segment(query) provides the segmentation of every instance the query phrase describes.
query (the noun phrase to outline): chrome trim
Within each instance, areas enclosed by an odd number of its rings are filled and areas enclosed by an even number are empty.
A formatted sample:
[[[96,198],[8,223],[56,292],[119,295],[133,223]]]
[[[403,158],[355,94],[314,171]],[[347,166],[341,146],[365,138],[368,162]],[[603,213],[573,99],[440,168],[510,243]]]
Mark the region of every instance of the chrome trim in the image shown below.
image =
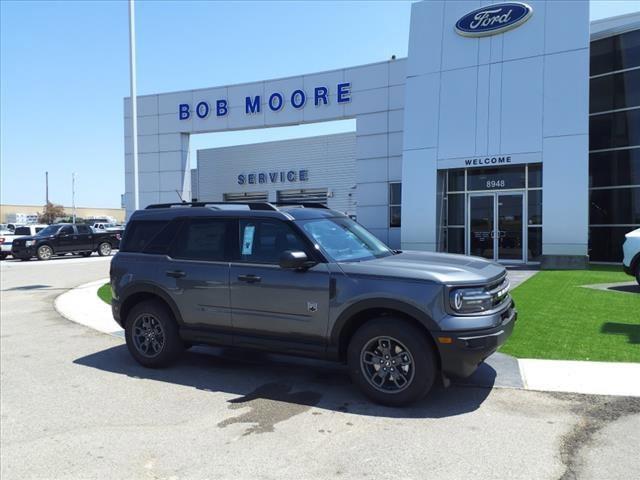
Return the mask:
[[[491,337],[498,336],[504,333],[504,329],[499,331],[491,334],[475,336],[467,337],[458,337],[458,340],[466,341],[478,339]]]

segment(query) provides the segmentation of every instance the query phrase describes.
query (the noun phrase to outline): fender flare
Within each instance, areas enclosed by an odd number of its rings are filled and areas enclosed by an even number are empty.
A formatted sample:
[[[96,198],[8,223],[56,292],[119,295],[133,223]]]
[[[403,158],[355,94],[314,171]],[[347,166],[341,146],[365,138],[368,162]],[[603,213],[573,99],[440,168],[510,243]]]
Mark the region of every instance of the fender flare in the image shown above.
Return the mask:
[[[341,336],[349,324],[350,320],[362,312],[373,309],[397,311],[416,320],[419,323],[429,332],[440,329],[436,322],[426,313],[418,308],[401,300],[397,300],[388,298],[373,298],[361,300],[345,309],[339,316],[332,327],[329,339],[329,350],[334,350],[336,354],[339,353]]]
[[[184,322],[182,316],[178,307],[174,300],[161,288],[153,284],[144,282],[138,282],[127,285],[120,294],[119,302],[122,308],[132,296],[140,294],[148,294],[156,296],[163,300],[170,308],[179,326],[183,326]],[[125,319],[121,313],[121,320],[124,325]]]

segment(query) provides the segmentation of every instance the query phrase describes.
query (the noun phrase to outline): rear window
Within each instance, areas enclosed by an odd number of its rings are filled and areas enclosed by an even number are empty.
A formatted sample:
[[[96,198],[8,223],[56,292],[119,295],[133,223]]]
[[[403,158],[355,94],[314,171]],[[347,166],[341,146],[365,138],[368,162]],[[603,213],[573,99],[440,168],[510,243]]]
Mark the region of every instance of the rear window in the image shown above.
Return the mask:
[[[121,247],[121,251],[128,252],[142,252],[156,235],[165,227],[169,224],[165,221],[133,221],[128,224],[126,229]]]
[[[31,231],[29,227],[19,227],[15,229],[14,234],[17,235],[21,235],[26,236],[31,235]]]

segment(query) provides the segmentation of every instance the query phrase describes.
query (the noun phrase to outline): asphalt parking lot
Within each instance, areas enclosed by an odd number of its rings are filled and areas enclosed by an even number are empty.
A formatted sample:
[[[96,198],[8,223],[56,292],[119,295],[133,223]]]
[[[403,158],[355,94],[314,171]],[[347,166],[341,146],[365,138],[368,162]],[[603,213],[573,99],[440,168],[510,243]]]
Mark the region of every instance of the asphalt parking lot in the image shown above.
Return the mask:
[[[167,370],[145,370],[130,359],[122,340],[66,321],[53,310],[54,297],[74,286],[108,276],[109,258],[61,258],[45,262],[2,261],[0,268],[1,400],[1,478],[319,478],[536,478],[545,479],[634,478],[640,469],[637,447],[640,442],[640,399],[534,392],[514,389],[461,386],[436,389],[428,399],[410,408],[394,409],[373,405],[359,394],[340,365],[271,355],[198,347],[189,352],[179,364]]]

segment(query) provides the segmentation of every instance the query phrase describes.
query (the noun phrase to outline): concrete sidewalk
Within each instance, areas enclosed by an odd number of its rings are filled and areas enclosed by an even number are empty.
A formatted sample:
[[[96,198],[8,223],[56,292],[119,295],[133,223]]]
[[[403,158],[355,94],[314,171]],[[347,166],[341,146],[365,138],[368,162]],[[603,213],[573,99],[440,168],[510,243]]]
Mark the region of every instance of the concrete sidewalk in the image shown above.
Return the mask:
[[[498,352],[487,359],[473,376],[454,382],[459,385],[486,387],[512,388],[530,390],[602,395],[631,396],[640,397],[640,363],[601,362],[528,359],[518,359]],[[57,297],[55,301],[55,309],[65,318],[103,333],[124,338],[124,332],[113,319],[110,307],[97,296],[98,288],[108,282],[107,278],[79,286]]]

